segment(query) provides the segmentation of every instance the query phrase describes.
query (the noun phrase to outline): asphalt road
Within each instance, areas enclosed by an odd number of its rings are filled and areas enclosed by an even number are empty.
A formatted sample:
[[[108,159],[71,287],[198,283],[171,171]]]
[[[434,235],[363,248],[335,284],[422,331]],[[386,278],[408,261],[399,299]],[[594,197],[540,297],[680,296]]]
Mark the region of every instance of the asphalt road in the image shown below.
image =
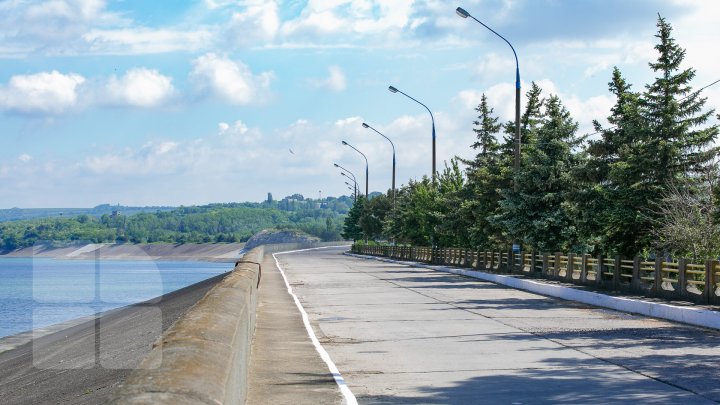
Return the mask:
[[[279,260],[309,316],[314,330],[360,403],[375,404],[419,403],[430,404],[543,404],[612,403],[699,404],[720,402],[720,332],[597,308],[511,289],[485,282],[430,270],[342,256],[343,249],[327,249],[280,255]]]
[[[165,295],[157,299],[108,312],[98,318],[39,338],[11,350],[0,353],[0,404],[93,404],[104,403],[108,394],[136,368],[144,356],[151,350],[153,342],[191,306],[195,304],[213,286],[225,276],[220,275]]]

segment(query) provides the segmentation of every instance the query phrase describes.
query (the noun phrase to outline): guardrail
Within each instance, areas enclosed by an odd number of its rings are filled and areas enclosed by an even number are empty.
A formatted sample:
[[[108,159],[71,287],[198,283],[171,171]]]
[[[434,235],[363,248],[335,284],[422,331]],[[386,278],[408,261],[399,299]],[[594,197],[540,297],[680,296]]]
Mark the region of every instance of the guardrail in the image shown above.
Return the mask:
[[[684,259],[668,262],[658,258],[650,261],[638,256],[631,260],[618,257],[611,257],[556,253],[515,253],[510,250],[503,252],[473,251],[469,249],[396,246],[369,246],[355,243],[352,247],[353,253],[434,264],[473,268],[482,271],[521,274],[533,277],[552,279],[580,285],[588,285],[611,290],[628,291],[652,297],[685,300],[703,304],[720,305],[720,262],[716,260],[708,260],[703,263],[691,263]]]

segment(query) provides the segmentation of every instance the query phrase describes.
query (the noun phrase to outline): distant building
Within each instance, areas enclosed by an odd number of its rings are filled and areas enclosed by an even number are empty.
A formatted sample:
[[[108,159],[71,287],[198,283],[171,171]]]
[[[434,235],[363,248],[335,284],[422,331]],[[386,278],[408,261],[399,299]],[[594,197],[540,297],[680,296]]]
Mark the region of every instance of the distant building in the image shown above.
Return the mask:
[[[267,201],[268,203],[272,203],[273,201],[273,197],[271,192],[268,192],[267,197]]]

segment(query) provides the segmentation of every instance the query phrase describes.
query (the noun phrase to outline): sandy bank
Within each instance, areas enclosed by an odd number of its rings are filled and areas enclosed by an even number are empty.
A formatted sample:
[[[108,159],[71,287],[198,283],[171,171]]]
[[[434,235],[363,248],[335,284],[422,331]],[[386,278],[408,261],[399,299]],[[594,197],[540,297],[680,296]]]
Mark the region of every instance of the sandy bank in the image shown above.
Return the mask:
[[[61,247],[39,246],[21,249],[2,255],[0,257],[41,257],[59,259],[98,259],[147,260],[181,260],[227,262],[233,262],[240,257],[240,252],[245,245],[241,243],[232,243],[228,244],[99,244],[80,244],[69,247]]]

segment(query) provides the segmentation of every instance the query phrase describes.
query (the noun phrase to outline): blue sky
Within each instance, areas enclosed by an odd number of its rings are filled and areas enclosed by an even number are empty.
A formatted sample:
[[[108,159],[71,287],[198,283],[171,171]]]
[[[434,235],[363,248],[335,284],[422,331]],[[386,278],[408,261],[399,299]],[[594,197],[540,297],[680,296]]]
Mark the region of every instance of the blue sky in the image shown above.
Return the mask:
[[[581,132],[591,132],[591,120],[605,118],[613,101],[606,89],[612,67],[618,65],[638,91],[654,78],[646,63],[655,58],[655,25],[658,12],[671,21],[679,44],[687,49],[686,66],[697,68],[696,88],[717,80],[717,41],[720,31],[720,2],[697,0],[472,0],[453,2],[442,0],[206,0],[202,1],[92,0],[1,0],[0,13],[0,207],[85,207],[105,203],[131,205],[183,205],[237,201],[260,201],[271,191],[276,198],[299,192],[310,197],[347,193],[343,178],[333,166],[334,161],[361,175],[365,170],[361,156],[340,143],[346,139],[369,157],[371,191],[390,188],[391,150],[386,140],[360,125],[364,120],[394,140],[398,153],[398,185],[430,173],[430,117],[422,107],[386,89],[391,84],[427,104],[436,116],[439,163],[455,156],[472,157],[474,107],[483,92],[504,121],[513,117],[514,58],[506,44],[474,21],[459,18],[454,11],[459,5],[508,38],[518,51],[524,90],[535,80],[547,94],[558,94],[580,124]],[[720,85],[707,89],[708,108],[720,108]]]

